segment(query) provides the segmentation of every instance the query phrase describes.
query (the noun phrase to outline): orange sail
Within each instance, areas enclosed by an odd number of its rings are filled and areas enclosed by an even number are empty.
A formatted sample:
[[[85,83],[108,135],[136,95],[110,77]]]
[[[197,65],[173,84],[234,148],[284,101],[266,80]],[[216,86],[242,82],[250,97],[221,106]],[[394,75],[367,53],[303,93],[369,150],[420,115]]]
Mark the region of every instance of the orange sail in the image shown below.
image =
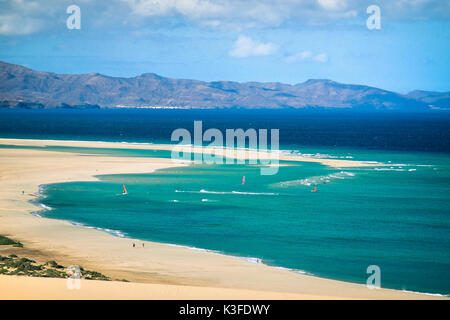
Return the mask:
[[[127,191],[125,186],[123,183],[123,194],[127,194]]]
[[[242,185],[246,184],[245,183],[245,176],[243,176],[242,179]]]

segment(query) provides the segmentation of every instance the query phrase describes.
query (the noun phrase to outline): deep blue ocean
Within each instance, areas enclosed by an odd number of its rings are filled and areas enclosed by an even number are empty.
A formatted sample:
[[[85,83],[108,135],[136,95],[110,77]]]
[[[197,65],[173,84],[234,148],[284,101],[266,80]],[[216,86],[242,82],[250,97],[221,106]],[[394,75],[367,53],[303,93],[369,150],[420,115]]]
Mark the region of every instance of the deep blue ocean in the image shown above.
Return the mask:
[[[0,111],[0,137],[136,142],[145,143],[170,143],[171,132],[178,127],[192,131],[194,120],[202,120],[204,129],[217,128],[223,131],[227,128],[280,129],[280,149],[287,153],[322,158],[374,161],[379,165],[362,168],[333,168],[315,163],[283,162],[277,175],[262,176],[258,166],[247,164],[212,165],[200,164],[182,168],[166,169],[147,174],[101,176],[100,182],[75,182],[43,186],[41,203],[53,210],[39,211],[42,216],[70,221],[76,224],[99,228],[112,234],[213,250],[253,260],[258,257],[264,263],[324,277],[365,284],[368,275],[365,271],[370,264],[380,266],[382,287],[431,293],[450,294],[450,115],[446,113],[407,114],[403,113],[357,113],[346,111],[262,111],[224,110],[218,111],[190,110],[70,110],[48,111],[25,110],[17,111]],[[170,152],[145,150],[68,148],[53,147],[49,149],[71,152],[114,154],[120,156],[170,157]],[[128,196],[121,196],[122,184],[127,186]],[[241,180],[244,174],[247,182],[242,186]],[[319,191],[312,193],[314,186]]]
[[[405,113],[339,111],[251,110],[150,110],[0,110],[0,136],[9,137],[67,139],[165,143],[169,143],[171,132],[178,127],[193,130],[193,120],[202,120],[204,129],[217,128],[223,131],[227,128],[255,128],[280,129],[280,142],[283,147],[346,147],[376,150],[450,152],[450,112],[420,113],[409,114]]]

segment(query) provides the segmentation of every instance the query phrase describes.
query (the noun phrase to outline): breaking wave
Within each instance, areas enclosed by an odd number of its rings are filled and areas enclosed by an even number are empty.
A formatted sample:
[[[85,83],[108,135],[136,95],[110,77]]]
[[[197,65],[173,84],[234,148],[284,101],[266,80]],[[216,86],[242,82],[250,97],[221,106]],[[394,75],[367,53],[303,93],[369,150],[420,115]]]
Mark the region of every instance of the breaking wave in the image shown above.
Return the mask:
[[[296,156],[318,159],[353,159],[354,157],[350,155],[339,155],[341,156],[327,154],[317,153],[303,153],[298,150],[281,150],[279,153],[283,155]]]
[[[340,180],[344,179],[348,177],[352,177],[356,174],[350,172],[344,171],[340,171],[340,172],[322,176],[315,176],[304,179],[293,180],[276,183],[271,185],[273,187],[292,187],[301,185],[308,186],[324,184],[329,183],[334,180],[338,179]]]
[[[72,225],[86,228],[91,229],[93,229],[105,232],[109,234],[117,237],[124,238],[125,236],[125,234],[124,233],[120,231],[107,228],[94,227],[86,225],[82,223],[71,221],[69,221]]]
[[[274,195],[278,195],[278,193],[274,193],[268,192],[267,193],[261,192],[251,192],[231,191],[211,191],[202,189],[198,191],[180,190],[175,190],[175,192],[180,193],[191,193],[210,194],[217,194],[230,195],[234,194],[243,195],[268,195],[272,196]]]

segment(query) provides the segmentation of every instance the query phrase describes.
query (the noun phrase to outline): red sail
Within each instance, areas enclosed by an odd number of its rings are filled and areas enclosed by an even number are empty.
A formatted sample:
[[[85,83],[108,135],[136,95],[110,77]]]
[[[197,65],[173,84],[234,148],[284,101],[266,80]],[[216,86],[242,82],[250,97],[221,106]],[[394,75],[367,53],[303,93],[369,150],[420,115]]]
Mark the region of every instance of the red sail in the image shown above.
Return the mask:
[[[123,185],[123,194],[127,194],[127,191],[125,185]]]
[[[312,191],[310,192],[316,192],[317,191],[317,187],[314,187]]]
[[[246,184],[245,183],[245,176],[243,176],[242,179],[242,185]]]

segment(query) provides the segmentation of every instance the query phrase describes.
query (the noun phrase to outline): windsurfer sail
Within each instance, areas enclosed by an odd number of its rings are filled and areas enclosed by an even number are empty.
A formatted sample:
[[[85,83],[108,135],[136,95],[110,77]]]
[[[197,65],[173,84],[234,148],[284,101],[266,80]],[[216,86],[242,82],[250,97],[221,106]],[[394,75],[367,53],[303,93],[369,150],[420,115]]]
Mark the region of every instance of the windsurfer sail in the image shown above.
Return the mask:
[[[123,195],[126,195],[127,194],[127,190],[124,184],[123,185]]]

